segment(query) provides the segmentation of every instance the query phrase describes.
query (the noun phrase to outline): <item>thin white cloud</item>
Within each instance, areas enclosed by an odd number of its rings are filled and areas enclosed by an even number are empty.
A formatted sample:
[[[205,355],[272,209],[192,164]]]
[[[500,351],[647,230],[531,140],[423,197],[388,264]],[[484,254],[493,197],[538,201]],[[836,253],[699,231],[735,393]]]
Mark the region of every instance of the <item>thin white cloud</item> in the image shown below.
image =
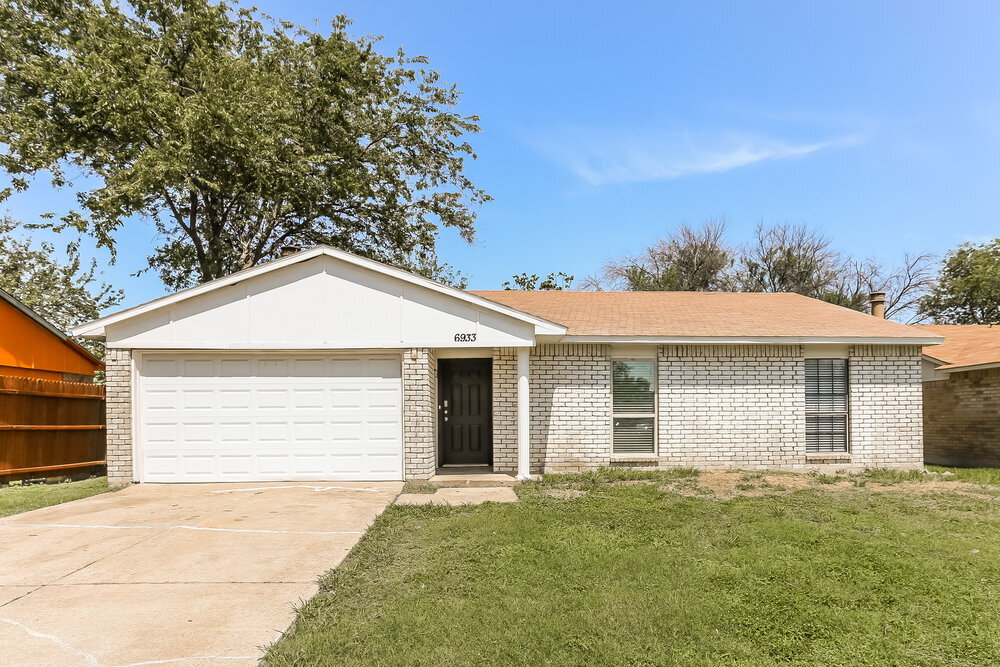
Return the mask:
[[[755,135],[728,133],[715,136],[694,136],[687,132],[613,133],[577,129],[529,139],[528,143],[554,161],[565,166],[590,185],[669,180],[691,175],[720,173],[762,162],[797,158],[824,150],[852,146],[862,142],[859,136],[840,137],[821,141],[796,143]]]

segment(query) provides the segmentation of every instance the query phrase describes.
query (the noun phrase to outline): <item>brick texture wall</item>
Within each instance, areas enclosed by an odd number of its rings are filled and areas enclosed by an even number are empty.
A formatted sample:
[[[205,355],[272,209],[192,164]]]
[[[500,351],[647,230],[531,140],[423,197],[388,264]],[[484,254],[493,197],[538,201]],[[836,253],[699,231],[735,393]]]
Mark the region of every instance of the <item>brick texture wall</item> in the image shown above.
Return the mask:
[[[923,466],[922,389],[922,367],[919,347],[897,346],[852,346],[850,355],[850,415],[851,467],[877,467],[916,468]]]
[[[916,468],[922,465],[921,370],[919,348],[904,346],[855,346],[850,349],[850,455],[805,454],[804,350],[800,345],[664,346],[658,347],[658,457],[611,456],[611,395],[610,357],[606,345],[540,346],[531,354],[532,471],[537,473],[588,469],[610,464],[670,467],[823,469],[828,470],[870,467]],[[516,471],[516,351],[497,348],[494,355],[494,463],[498,471]]]
[[[494,348],[492,372],[493,428],[493,465],[495,471],[513,473],[517,472],[517,363],[516,350],[511,348]]]
[[[1000,369],[981,370],[952,373],[947,379],[925,382],[923,414],[925,436],[924,451],[926,463],[972,467],[1000,467]]]
[[[106,352],[105,362],[106,368],[107,456],[108,483],[113,487],[128,485],[134,481],[132,455],[132,360],[130,350],[109,348]]]
[[[804,365],[801,346],[777,346],[743,345],[721,346],[661,346],[658,351],[658,435],[661,466],[726,467],[754,468],[787,467],[804,463],[805,404],[804,399]]]
[[[428,479],[435,473],[437,462],[437,364],[435,351],[425,348],[413,348],[404,351],[402,368],[403,382],[403,428],[404,450],[404,474],[406,479]]]
[[[532,349],[530,358],[529,383],[530,400],[532,472],[566,472],[592,469],[610,464],[611,446],[611,371],[607,345],[543,345]],[[515,472],[517,465],[516,422],[516,386],[517,372],[516,349],[501,348],[494,351],[493,381],[494,385],[494,466],[498,471]]]

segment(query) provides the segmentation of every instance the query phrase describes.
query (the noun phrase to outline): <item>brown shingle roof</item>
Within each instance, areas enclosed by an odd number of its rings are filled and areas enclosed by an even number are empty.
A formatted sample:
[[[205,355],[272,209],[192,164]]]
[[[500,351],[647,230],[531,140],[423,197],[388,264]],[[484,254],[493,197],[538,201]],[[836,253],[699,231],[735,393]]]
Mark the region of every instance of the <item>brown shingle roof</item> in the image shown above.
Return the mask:
[[[726,337],[907,338],[932,338],[936,334],[796,294],[780,293],[635,292],[586,291],[475,291],[477,295],[566,326],[570,336]]]
[[[955,369],[961,367],[1000,363],[1000,326],[976,325],[920,325],[920,328],[945,338],[944,344],[924,348],[924,353],[945,363],[937,368],[942,370]]]

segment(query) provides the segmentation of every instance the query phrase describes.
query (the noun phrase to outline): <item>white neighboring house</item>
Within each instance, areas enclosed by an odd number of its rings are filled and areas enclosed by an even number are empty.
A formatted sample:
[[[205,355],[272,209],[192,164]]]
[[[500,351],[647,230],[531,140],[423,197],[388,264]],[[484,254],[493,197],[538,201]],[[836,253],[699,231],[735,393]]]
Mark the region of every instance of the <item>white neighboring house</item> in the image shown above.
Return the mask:
[[[398,480],[429,478],[441,466],[482,466],[524,477],[541,472],[583,470],[609,465],[786,468],[914,467],[922,465],[921,347],[941,342],[934,334],[797,295],[645,292],[465,292],[329,247],[315,247],[79,326],[73,334],[107,342],[108,470],[112,484],[137,482]]]

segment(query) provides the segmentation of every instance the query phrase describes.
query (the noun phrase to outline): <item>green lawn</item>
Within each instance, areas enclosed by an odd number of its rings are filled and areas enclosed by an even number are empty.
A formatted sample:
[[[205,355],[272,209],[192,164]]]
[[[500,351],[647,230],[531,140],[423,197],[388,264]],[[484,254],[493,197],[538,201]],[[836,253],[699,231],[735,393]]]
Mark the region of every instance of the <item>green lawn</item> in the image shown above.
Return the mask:
[[[83,498],[108,491],[107,477],[101,477],[75,482],[67,482],[55,484],[35,484],[0,488],[0,517],[8,516],[40,508]]]
[[[292,632],[267,652],[268,665],[561,665],[868,664],[959,665],[1000,664],[1000,488],[955,483],[926,485],[877,474],[833,482],[828,477],[735,475],[737,488],[766,495],[725,500],[692,470],[658,475],[628,473],[558,477],[518,487],[522,502],[471,507],[393,506],[383,514],[345,563],[321,582],[321,593],[304,605]]]

